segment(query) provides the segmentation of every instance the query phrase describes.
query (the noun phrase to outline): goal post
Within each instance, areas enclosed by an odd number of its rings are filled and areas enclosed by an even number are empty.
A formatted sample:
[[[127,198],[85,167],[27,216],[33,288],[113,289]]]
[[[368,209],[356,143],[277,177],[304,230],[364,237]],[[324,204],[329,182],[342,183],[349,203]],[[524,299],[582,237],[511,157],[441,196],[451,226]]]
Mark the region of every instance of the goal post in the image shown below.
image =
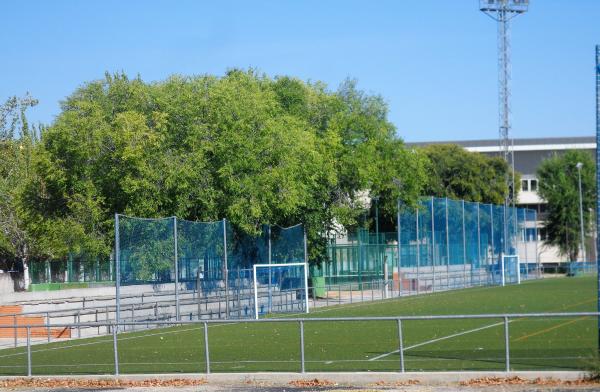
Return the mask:
[[[514,283],[521,284],[520,267],[520,260],[518,255],[502,255],[500,268],[501,270],[501,283],[503,287],[508,283]]]
[[[257,320],[261,314],[276,313],[297,313],[301,311],[307,313],[309,312],[308,294],[308,268],[306,263],[279,263],[275,264],[253,264],[254,315]]]

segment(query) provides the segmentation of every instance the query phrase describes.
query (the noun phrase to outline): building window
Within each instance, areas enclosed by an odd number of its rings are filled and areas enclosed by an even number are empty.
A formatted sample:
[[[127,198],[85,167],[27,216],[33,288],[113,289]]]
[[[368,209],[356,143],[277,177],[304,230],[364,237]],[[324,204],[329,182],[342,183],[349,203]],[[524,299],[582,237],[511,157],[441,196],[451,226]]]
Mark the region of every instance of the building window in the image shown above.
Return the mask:
[[[530,179],[530,190],[533,191],[537,191],[538,185],[538,181],[536,179],[532,179],[531,181]]]
[[[526,228],[526,242],[532,242],[536,241],[536,228]]]
[[[528,180],[521,180],[521,183],[522,191],[529,191]]]

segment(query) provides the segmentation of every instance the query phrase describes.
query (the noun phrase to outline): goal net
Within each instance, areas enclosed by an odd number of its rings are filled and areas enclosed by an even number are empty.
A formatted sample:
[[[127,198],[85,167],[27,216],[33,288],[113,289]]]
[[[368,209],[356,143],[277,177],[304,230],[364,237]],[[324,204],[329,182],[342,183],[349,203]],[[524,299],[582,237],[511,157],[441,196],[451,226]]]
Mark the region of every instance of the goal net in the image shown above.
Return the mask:
[[[254,264],[253,269],[254,313],[256,320],[262,315],[277,313],[297,313],[304,312],[308,313],[308,272],[306,263],[291,263],[287,264]]]
[[[500,268],[501,276],[501,283],[504,287],[505,284],[515,283],[519,284],[521,279],[520,276],[520,270],[519,255],[503,255]]]

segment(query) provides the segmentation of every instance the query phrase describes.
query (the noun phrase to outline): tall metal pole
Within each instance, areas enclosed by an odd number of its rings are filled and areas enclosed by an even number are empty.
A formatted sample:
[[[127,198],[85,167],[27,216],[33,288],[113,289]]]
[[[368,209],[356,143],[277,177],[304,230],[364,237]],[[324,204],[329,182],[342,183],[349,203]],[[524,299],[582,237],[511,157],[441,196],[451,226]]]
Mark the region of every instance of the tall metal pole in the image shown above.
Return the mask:
[[[446,196],[445,201],[445,219],[446,241],[446,255],[447,259],[446,264],[446,270],[447,274],[446,283],[446,289],[449,289],[450,281],[450,259],[449,236],[449,228],[448,205],[448,199]]]
[[[434,197],[431,197],[431,221],[432,239],[431,243],[432,251],[431,253],[432,257],[432,291],[435,292],[435,224],[434,201]]]
[[[600,146],[600,45],[596,45],[595,51],[596,53],[596,177],[597,189],[600,189],[600,148],[597,146]],[[600,311],[600,257],[596,254],[598,288],[597,303],[597,310]],[[600,192],[597,193],[596,208],[596,232],[600,232]],[[600,316],[598,322],[598,332],[599,352],[600,350]],[[600,235],[598,235],[596,239],[597,243],[597,249],[600,250]]]
[[[397,205],[397,230],[398,252],[398,276],[399,292],[399,296],[403,295],[402,294],[402,286],[401,263],[401,231],[400,208],[400,198],[398,198]]]
[[[179,292],[179,279],[178,274],[179,276],[178,263],[178,244],[177,223],[177,219],[174,215],[173,220],[174,229],[173,227],[174,239],[174,254],[175,262],[174,266],[175,274],[175,296],[176,316],[176,320],[179,321],[180,319],[180,315]]]
[[[419,209],[417,206],[416,211],[416,257],[417,277],[416,281],[417,287],[416,286],[417,292],[418,295],[420,292],[420,248],[419,227]]]
[[[375,215],[376,223],[376,228],[375,226],[376,234],[376,258],[377,266],[378,268],[382,268],[382,273],[383,271],[383,267],[381,264],[380,250],[379,243],[379,215],[378,206],[379,196],[377,196],[373,198],[375,202],[375,209],[376,217]],[[386,281],[388,276],[384,276],[384,281]]]
[[[115,310],[116,312],[115,317],[117,325],[120,321],[120,270],[121,272],[120,263],[120,244],[119,221],[119,214],[115,212],[115,269],[116,269],[115,273],[116,277],[115,282],[116,293],[115,298]]]
[[[268,312],[271,313],[272,311],[272,271],[270,266],[272,263],[272,253],[271,230],[271,225],[268,225],[268,261],[269,267],[268,282],[269,286],[268,287]]]
[[[514,150],[511,146],[510,133],[511,126],[510,119],[510,102],[511,92],[510,87],[511,75],[510,52],[510,20],[528,10],[529,0],[498,0],[494,1],[480,0],[480,10],[497,22],[498,31],[497,35],[498,45],[498,81],[499,149],[508,167],[505,177],[508,191],[504,203],[504,213],[503,232],[504,244],[503,248],[504,254],[508,254],[509,241],[507,241],[509,232],[508,219],[509,207],[513,206],[515,201],[514,166]]]
[[[226,302],[225,306],[226,314],[225,318],[228,319],[229,317],[229,296],[228,273],[228,263],[227,244],[227,240],[226,219],[224,218],[222,219],[223,231],[223,243],[224,247],[223,256],[223,271],[225,291],[225,300]]]
[[[467,278],[466,280],[467,275],[466,271],[467,261],[466,248],[465,215],[465,202],[466,201],[462,200],[462,225],[463,247],[463,286],[467,288]]]
[[[578,176],[579,198],[579,204],[580,226],[580,233],[582,257],[582,261],[585,263],[587,261],[586,254],[585,242],[584,225],[583,217],[582,194],[581,170],[584,163],[578,162],[576,166],[578,170]]]

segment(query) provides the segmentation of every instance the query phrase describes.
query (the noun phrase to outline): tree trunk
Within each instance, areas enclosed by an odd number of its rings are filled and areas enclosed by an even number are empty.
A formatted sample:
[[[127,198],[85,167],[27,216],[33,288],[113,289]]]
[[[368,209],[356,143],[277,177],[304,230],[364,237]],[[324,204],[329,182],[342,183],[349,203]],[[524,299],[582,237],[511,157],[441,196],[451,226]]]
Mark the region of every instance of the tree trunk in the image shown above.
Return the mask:
[[[29,269],[29,264],[26,258],[24,257],[22,258],[23,270],[23,287],[26,292],[29,288],[31,282],[30,278]]]

